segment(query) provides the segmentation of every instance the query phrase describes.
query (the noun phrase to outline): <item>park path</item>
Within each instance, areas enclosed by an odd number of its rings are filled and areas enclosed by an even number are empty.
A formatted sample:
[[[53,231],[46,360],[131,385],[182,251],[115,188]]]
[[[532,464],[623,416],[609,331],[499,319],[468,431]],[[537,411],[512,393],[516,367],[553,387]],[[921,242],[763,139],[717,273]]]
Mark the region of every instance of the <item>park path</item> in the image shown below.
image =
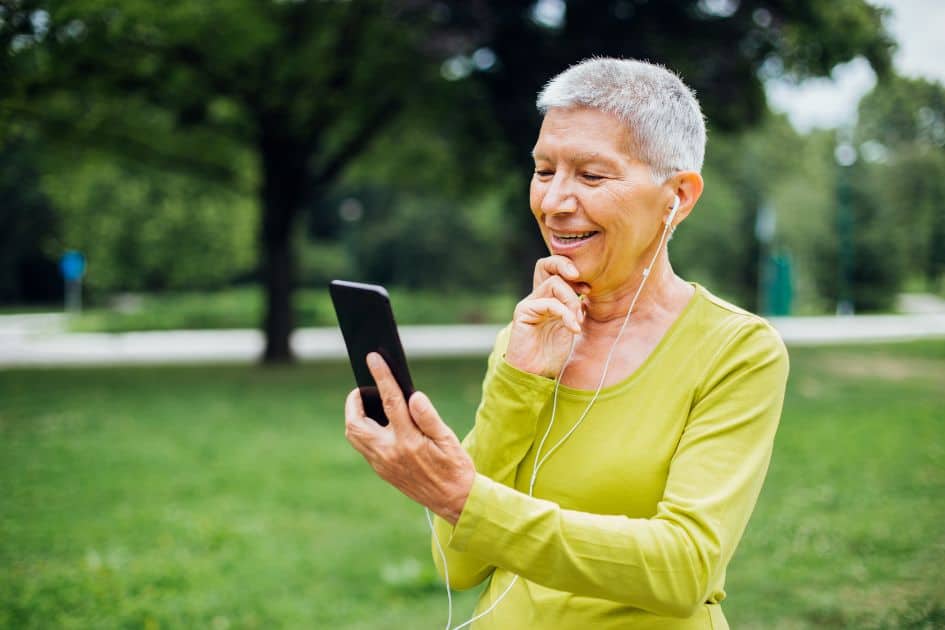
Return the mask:
[[[112,334],[106,333],[67,333],[63,315],[31,315],[0,316],[0,367],[37,366],[211,363],[249,363],[257,360],[263,351],[263,337],[258,330],[161,331]],[[935,309],[927,309],[932,311],[898,315],[879,315],[770,318],[788,345],[815,345],[893,341],[927,338],[945,338],[945,313]],[[400,330],[406,352],[409,358],[486,355],[491,348],[500,325],[440,325],[436,326],[403,326]],[[309,328],[296,331],[291,340],[294,351],[303,360],[341,359],[345,357],[343,341],[336,328]]]

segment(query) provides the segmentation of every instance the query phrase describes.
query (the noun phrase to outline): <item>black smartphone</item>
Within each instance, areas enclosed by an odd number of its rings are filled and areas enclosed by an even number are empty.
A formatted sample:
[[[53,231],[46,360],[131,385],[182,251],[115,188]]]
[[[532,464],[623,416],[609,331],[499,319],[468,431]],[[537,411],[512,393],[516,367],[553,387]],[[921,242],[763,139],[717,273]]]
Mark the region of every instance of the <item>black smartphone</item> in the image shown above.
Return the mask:
[[[379,285],[335,280],[330,283],[330,294],[345,343],[357,386],[360,392],[366,415],[383,426],[389,425],[389,420],[384,412],[377,386],[367,366],[366,357],[370,352],[378,352],[386,361],[406,400],[415,392],[392,311],[389,296],[385,288]]]

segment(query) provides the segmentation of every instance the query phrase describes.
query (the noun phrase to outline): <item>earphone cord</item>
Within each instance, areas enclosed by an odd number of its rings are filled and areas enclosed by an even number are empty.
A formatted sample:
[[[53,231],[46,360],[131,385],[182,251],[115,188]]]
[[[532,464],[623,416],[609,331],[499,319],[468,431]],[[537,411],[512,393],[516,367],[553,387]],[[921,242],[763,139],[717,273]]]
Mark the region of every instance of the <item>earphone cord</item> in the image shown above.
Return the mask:
[[[429,508],[425,508],[426,518],[433,536],[434,543],[442,562],[446,587],[448,602],[448,618],[446,623],[445,630],[451,630],[453,608],[452,601],[452,597],[449,579],[448,565],[445,553],[442,547],[435,529]]]
[[[672,220],[678,205],[678,199],[669,217],[666,221],[656,251],[649,264],[643,271],[641,281],[632,299],[626,315],[606,359],[599,383],[592,398],[578,419],[563,437],[561,438],[542,456],[542,451],[555,421],[560,383],[574,352],[577,336],[572,337],[569,352],[558,373],[555,382],[550,420],[536,451],[535,461],[529,483],[528,496],[533,496],[534,488],[539,470],[547,460],[576,430],[585,419],[602,391],[615,350],[629,322],[637,301],[665,242],[667,234],[672,230]],[[443,564],[448,603],[448,618],[445,630],[460,630],[492,612],[510,591],[520,577],[516,574],[507,586],[488,608],[461,624],[451,629],[452,615],[452,599],[446,555],[442,547],[436,532],[428,509],[426,509],[427,518],[433,537],[436,548]]]

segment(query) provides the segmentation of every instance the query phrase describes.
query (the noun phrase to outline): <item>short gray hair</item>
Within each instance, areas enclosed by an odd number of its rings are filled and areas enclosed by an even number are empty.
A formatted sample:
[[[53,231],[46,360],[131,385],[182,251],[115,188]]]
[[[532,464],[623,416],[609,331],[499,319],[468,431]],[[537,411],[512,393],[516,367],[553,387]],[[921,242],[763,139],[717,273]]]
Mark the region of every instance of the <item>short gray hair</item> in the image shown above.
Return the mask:
[[[703,164],[706,140],[705,121],[696,97],[678,76],[663,66],[637,60],[594,57],[572,66],[549,81],[538,95],[537,106],[542,115],[552,108],[587,107],[613,114],[629,128],[631,139],[630,149],[636,158],[650,165],[657,180],[662,182],[678,171],[700,171]]]

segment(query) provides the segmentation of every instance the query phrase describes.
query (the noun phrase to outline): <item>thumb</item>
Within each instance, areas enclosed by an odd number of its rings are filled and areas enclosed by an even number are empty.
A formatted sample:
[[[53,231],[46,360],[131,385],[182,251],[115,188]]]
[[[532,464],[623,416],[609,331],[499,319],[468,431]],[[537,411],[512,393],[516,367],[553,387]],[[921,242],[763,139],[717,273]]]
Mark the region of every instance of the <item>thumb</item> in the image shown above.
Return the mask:
[[[435,441],[451,437],[453,434],[451,430],[442,420],[428,397],[423,393],[418,391],[411,396],[408,403],[410,412],[415,424],[427,436]]]

